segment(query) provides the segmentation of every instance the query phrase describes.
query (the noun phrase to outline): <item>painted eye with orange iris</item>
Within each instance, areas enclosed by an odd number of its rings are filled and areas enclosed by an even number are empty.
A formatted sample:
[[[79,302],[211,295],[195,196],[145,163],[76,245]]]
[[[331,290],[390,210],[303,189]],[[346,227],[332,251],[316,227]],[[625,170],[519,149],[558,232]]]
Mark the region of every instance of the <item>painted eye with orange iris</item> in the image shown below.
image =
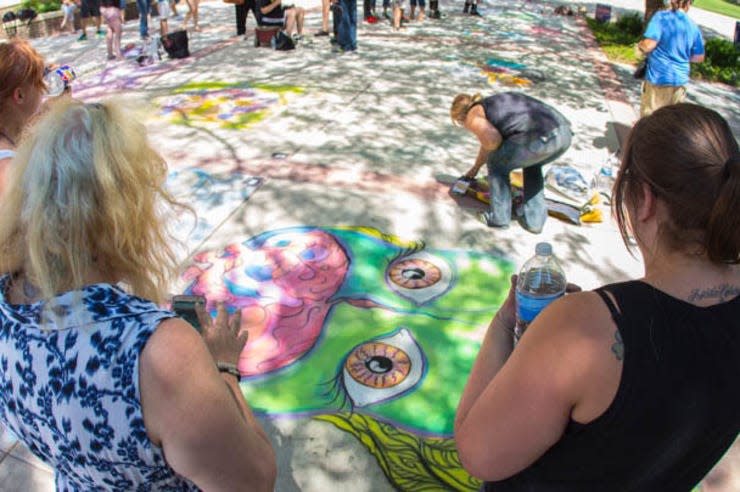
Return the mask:
[[[419,306],[429,302],[445,294],[451,287],[453,275],[452,267],[444,258],[430,254],[425,251],[420,251],[397,258],[390,263],[385,273],[387,284],[395,293]]]
[[[342,366],[341,385],[354,406],[361,407],[383,403],[397,398],[415,387],[423,379],[426,365],[424,353],[411,332],[407,328],[400,327],[387,335],[360,343],[350,350]]]
[[[416,258],[399,260],[390,267],[388,274],[392,282],[402,287],[409,289],[421,289],[426,288],[438,282],[442,276],[441,270],[432,263],[423,259]]]
[[[408,355],[401,349],[384,343],[370,342],[359,346],[352,351],[345,362],[345,368],[347,372],[354,380],[363,385],[374,388],[388,388],[398,385],[407,377],[411,369],[411,362]]]

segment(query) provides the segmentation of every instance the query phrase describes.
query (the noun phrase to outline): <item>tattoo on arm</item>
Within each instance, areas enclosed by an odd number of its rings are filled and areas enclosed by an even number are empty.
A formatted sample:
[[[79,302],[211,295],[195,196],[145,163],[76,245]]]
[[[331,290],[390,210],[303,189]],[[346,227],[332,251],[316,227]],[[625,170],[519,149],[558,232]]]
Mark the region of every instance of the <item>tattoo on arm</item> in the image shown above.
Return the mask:
[[[618,361],[622,361],[624,356],[624,347],[621,335],[618,329],[615,333],[616,342],[612,345],[611,350],[615,355]]]
[[[706,299],[717,299],[722,302],[729,300],[740,295],[740,286],[725,284],[706,289],[694,289],[688,297],[688,301],[691,302],[700,301]]]

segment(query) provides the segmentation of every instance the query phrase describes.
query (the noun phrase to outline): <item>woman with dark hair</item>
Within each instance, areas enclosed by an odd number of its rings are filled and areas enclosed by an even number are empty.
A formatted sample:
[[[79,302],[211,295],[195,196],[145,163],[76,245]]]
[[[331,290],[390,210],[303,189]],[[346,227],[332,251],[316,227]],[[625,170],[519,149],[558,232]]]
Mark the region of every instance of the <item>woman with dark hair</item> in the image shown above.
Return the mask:
[[[630,135],[614,187],[614,211],[625,245],[634,236],[644,264],[644,277],[562,297],[545,308],[530,325],[518,344],[513,348],[514,309],[513,290],[492,321],[459,403],[454,434],[462,463],[472,475],[488,481],[483,490],[510,491],[688,491],[700,481],[737,438],[740,427],[740,394],[737,381],[740,369],[740,149],[726,121],[715,111],[692,104],[667,105],[637,122]]]
[[[689,81],[690,63],[698,63],[704,61],[704,44],[700,29],[687,15],[692,0],[670,0],[670,10],[656,12],[650,19],[643,38],[637,46],[648,58],[647,70],[642,86],[640,114],[645,116],[665,105],[683,102],[686,96],[686,85]]]

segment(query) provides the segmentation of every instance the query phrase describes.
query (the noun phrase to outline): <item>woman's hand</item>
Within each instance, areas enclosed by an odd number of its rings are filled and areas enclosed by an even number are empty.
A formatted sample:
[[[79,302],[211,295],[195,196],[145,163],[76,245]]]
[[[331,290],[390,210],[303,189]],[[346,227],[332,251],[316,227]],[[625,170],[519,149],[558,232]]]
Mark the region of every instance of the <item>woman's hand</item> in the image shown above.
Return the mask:
[[[195,311],[201,326],[201,334],[215,362],[236,364],[248,338],[248,332],[241,329],[241,310],[237,310],[233,315],[229,316],[223,302],[218,302],[217,307],[217,314],[214,321],[202,304],[196,304]]]

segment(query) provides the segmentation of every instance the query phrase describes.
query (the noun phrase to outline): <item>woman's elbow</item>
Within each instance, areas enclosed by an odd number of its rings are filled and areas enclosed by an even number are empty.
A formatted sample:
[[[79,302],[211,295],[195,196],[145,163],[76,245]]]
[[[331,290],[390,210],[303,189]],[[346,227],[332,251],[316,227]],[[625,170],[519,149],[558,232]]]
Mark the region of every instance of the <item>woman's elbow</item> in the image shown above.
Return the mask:
[[[492,481],[502,480],[512,475],[510,471],[504,469],[497,464],[502,464],[500,460],[496,459],[492,447],[479,442],[475,442],[471,439],[456,433],[455,438],[459,457],[464,469],[473,476],[481,480]]]

